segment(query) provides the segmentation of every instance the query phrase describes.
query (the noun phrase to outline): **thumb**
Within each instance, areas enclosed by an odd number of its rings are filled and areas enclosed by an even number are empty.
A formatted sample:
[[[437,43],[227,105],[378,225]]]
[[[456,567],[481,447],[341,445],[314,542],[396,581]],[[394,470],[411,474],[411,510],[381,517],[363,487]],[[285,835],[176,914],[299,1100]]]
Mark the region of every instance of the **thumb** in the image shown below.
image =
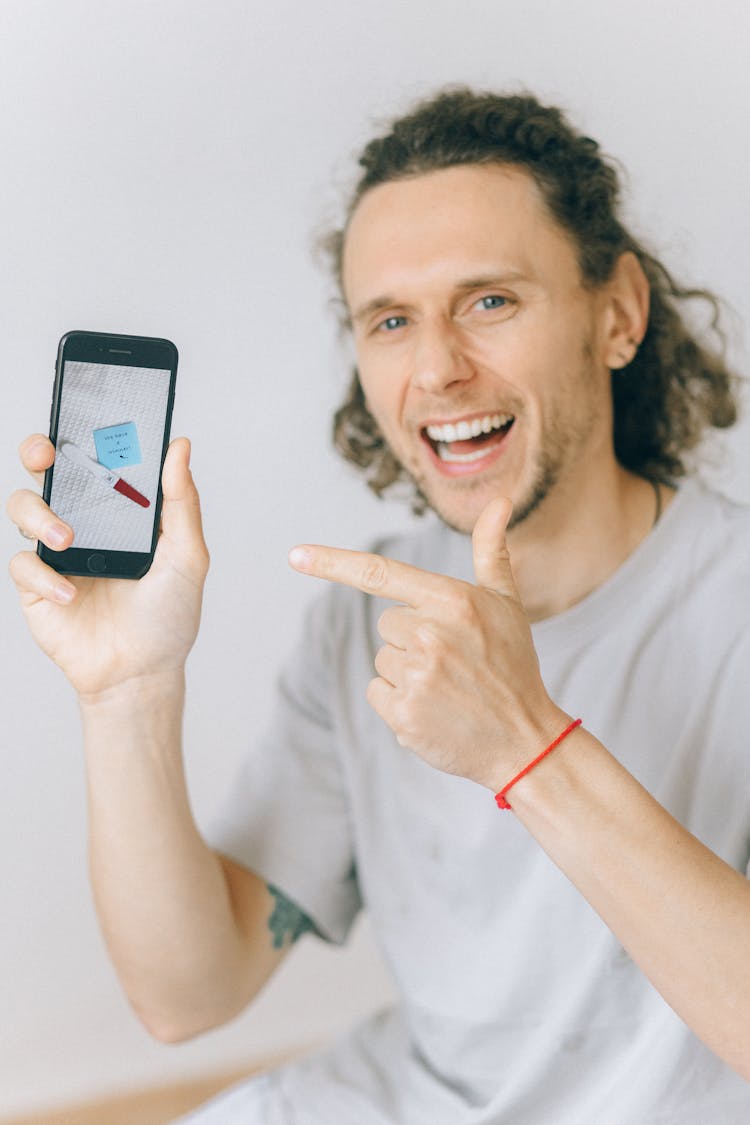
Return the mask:
[[[191,444],[188,438],[177,438],[170,443],[165,459],[162,475],[163,504],[162,509],[162,526],[164,533],[174,540],[189,543],[197,539],[203,544],[203,535],[199,496],[190,471]]]
[[[475,524],[472,537],[474,568],[477,584],[492,589],[499,593],[519,600],[510,565],[510,557],[506,542],[506,530],[513,508],[512,502],[506,497],[499,496],[492,499],[479,516]]]

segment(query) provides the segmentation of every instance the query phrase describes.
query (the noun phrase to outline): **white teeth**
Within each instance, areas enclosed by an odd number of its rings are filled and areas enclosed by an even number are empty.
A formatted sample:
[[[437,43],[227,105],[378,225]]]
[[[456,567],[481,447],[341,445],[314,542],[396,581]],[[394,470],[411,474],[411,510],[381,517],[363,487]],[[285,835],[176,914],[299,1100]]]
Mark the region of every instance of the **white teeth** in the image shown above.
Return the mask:
[[[513,415],[494,414],[474,419],[470,422],[462,421],[455,424],[433,425],[428,426],[426,432],[432,441],[440,443],[451,443],[458,440],[465,440],[478,436],[483,433],[487,434],[508,424],[512,419]]]
[[[448,445],[441,443],[438,448],[438,454],[442,462],[461,463],[467,463],[479,460],[488,455],[486,449],[480,449],[469,452],[470,453],[459,454],[452,452]]]

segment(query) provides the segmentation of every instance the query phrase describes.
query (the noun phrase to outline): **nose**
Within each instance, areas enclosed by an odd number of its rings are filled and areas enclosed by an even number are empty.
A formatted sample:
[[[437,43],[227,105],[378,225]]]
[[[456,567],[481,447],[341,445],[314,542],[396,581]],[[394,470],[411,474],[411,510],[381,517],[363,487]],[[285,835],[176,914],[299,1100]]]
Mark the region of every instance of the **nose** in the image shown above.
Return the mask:
[[[413,358],[412,384],[425,392],[433,394],[442,392],[454,383],[463,382],[473,377],[473,369],[458,340],[455,328],[450,322],[441,320],[432,322],[422,322],[416,337]]]

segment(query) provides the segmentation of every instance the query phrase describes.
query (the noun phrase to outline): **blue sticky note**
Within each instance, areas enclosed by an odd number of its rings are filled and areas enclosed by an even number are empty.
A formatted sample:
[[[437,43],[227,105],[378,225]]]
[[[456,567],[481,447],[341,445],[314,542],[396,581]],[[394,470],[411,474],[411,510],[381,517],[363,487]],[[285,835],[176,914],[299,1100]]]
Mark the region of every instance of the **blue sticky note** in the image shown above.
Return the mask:
[[[121,424],[98,429],[94,431],[94,439],[99,463],[113,470],[127,466],[140,464],[142,460],[141,452],[136,427],[132,421]]]

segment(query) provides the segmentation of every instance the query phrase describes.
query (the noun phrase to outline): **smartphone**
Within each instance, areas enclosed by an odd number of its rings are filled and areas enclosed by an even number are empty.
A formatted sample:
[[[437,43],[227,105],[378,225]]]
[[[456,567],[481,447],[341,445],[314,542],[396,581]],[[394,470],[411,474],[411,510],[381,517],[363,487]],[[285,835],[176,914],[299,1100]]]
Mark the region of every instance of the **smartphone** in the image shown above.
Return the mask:
[[[162,498],[161,472],[169,440],[178,358],[176,346],[166,339],[77,331],[62,336],[58,349],[50,419],[50,438],[56,449],[55,462],[46,472],[43,496],[47,505],[74,530],[74,541],[65,551],[54,551],[39,542],[38,556],[61,574],[140,579],[149,569],[156,549]]]

